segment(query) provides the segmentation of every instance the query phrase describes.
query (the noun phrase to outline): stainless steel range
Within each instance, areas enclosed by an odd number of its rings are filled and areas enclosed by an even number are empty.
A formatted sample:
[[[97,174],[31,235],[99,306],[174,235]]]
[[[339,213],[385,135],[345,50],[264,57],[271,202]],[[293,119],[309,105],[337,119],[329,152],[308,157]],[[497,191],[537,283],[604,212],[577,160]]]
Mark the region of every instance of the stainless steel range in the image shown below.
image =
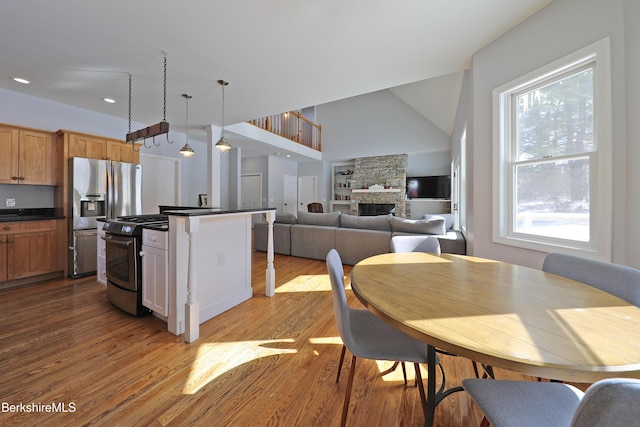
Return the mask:
[[[113,220],[107,220],[103,227],[105,231],[107,291],[107,296],[110,302],[119,308],[133,315],[142,316],[151,312],[142,305],[142,260],[140,255],[142,240],[142,231],[145,226],[159,228],[168,227],[168,215],[155,214],[150,215],[123,216]]]

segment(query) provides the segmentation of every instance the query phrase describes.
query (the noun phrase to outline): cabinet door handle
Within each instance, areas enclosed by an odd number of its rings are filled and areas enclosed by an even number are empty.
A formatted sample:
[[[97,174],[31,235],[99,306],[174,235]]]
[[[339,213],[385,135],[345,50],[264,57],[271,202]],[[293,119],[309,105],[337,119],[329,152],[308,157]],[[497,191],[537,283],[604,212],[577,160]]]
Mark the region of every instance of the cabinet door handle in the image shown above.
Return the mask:
[[[12,176],[11,179],[14,180],[19,180],[19,177],[15,176]]]
[[[6,231],[7,231],[11,229],[11,227],[7,225],[6,225],[2,228]]]
[[[17,179],[21,180],[25,180],[25,177],[22,176]]]

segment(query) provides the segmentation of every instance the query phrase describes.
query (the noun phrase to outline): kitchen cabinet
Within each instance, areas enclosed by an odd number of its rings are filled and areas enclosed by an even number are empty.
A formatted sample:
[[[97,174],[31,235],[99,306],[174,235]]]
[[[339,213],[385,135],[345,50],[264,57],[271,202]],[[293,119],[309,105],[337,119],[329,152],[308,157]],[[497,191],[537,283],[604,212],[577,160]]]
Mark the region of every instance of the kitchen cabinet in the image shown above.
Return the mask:
[[[0,283],[7,281],[7,277],[8,273],[7,268],[7,235],[0,235]]]
[[[46,132],[10,126],[0,126],[0,183],[7,184],[54,185],[56,177],[53,171],[52,153],[53,149],[53,135]]]
[[[102,228],[104,223],[98,220],[97,235],[97,252],[97,282],[106,286],[107,282],[106,271],[106,247],[105,238],[106,232]]]
[[[126,162],[133,163],[139,163],[139,155],[140,145],[136,144],[135,151],[132,143],[125,144],[120,141],[116,140],[107,140],[107,157],[109,160]]]
[[[57,268],[56,245],[56,220],[51,220],[38,221],[5,222],[0,224],[0,281],[8,281],[28,278],[55,272]]]
[[[106,139],[104,138],[96,137],[88,135],[76,134],[70,134],[68,140],[68,153],[67,158],[78,157],[93,158],[102,160],[107,158],[107,154]]]
[[[164,317],[168,316],[168,232],[147,229],[143,229],[142,240],[142,304],[157,314]]]
[[[123,144],[121,140],[116,140],[94,135],[78,133],[72,131],[60,130],[56,133],[62,141],[62,145],[66,147],[65,163],[69,158],[76,157],[92,158],[94,159],[120,161],[134,163],[139,163],[140,156],[139,155],[140,144],[136,144],[135,151],[131,143]]]

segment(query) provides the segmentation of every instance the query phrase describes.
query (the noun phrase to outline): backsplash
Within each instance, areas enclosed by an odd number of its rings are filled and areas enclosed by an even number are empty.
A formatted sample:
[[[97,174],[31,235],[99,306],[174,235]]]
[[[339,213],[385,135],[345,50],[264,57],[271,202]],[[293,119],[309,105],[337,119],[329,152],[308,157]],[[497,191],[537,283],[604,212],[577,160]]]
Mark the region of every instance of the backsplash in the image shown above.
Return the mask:
[[[50,208],[54,207],[54,186],[9,184],[0,184],[0,209],[11,208]],[[12,199],[16,201],[14,206],[7,205],[7,201]]]

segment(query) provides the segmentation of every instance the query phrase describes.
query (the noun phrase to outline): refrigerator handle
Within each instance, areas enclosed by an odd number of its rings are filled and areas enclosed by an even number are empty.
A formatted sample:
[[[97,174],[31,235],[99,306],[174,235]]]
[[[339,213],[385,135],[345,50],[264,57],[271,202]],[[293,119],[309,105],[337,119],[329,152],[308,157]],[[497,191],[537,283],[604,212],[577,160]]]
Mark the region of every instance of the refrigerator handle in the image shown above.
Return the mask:
[[[113,178],[113,173],[110,161],[105,161],[104,164],[105,169],[104,172],[105,176],[106,194],[106,219],[114,219],[113,214],[113,190],[113,183],[112,176]]]

